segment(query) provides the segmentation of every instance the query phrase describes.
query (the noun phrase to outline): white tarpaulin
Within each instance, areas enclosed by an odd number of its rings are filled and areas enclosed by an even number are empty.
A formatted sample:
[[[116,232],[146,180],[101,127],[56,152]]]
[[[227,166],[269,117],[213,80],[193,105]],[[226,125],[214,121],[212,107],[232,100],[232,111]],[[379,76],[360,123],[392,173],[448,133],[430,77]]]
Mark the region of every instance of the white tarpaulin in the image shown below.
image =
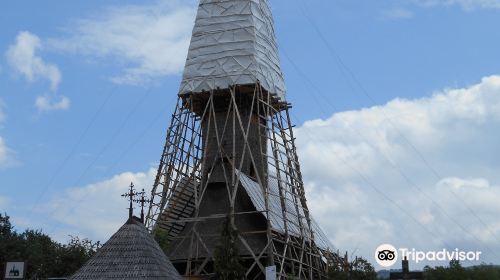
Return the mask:
[[[223,89],[236,85],[255,84],[258,80],[262,87],[282,100],[285,101],[285,88],[284,81],[280,66],[276,41],[274,31],[272,15],[267,0],[200,0],[199,6],[180,90],[180,94],[214,90],[218,88]]]

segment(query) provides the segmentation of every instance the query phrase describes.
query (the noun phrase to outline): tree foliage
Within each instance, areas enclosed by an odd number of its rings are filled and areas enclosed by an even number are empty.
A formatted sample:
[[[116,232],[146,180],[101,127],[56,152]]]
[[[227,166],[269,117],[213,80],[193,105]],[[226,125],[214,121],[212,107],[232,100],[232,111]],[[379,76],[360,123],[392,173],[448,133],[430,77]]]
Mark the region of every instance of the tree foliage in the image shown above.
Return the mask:
[[[465,268],[456,260],[452,260],[448,267],[439,266],[434,268],[427,266],[424,269],[424,279],[427,280],[500,280],[500,267],[496,266],[483,264],[476,266]]]
[[[223,280],[236,280],[245,279],[245,270],[241,262],[238,250],[237,243],[237,234],[228,217],[228,219],[223,223],[219,246],[215,248],[214,257],[214,266],[216,275],[216,279]]]
[[[163,250],[166,255],[169,244],[168,236],[168,232],[158,227],[154,230],[153,235],[153,236],[155,240],[159,245],[162,250]]]
[[[373,265],[366,260],[360,257],[356,257],[353,261],[348,261],[347,253],[345,257],[341,257],[337,254],[334,254],[334,263],[331,263],[329,267],[329,279],[342,280],[377,280],[377,275]]]
[[[61,244],[53,240],[47,235],[40,230],[36,230],[28,229],[21,233],[15,231],[10,222],[10,217],[6,214],[0,214],[0,263],[3,272],[4,263],[8,261],[26,261],[28,265],[27,268],[27,279],[32,279],[52,277],[63,277],[72,275],[77,270],[93,255],[100,246],[100,242],[93,242],[87,239],[81,239],[77,237],[72,237],[68,244]]]

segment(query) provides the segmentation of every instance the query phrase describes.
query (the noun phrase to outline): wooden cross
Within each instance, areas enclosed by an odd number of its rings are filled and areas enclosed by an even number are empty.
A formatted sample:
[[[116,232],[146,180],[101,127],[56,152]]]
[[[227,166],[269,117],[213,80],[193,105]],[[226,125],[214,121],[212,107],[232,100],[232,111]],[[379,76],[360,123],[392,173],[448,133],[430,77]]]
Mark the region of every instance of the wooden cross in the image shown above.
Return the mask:
[[[134,202],[142,204],[141,205],[141,220],[143,224],[144,222],[144,205],[147,203],[151,203],[151,200],[145,198],[145,193],[144,189],[141,190],[143,191],[136,194],[141,196],[141,198],[139,199],[134,200]]]
[[[132,218],[133,216],[133,205],[134,197],[140,194],[135,191],[133,182],[132,181],[129,188],[129,192],[121,195],[123,197],[127,197],[127,200],[128,198],[130,202],[129,209],[129,218]]]

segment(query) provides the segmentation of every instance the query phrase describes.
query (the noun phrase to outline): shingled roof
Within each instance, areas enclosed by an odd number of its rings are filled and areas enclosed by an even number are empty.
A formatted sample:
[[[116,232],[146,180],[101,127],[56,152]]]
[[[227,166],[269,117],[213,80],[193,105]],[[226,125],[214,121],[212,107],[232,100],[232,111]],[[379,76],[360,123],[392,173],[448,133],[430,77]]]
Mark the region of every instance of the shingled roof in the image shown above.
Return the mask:
[[[75,280],[80,279],[105,280],[110,279],[164,279],[181,280],[182,278],[173,266],[157,243],[152,237],[143,224],[135,218],[130,218],[97,252],[86,264],[69,279]]]

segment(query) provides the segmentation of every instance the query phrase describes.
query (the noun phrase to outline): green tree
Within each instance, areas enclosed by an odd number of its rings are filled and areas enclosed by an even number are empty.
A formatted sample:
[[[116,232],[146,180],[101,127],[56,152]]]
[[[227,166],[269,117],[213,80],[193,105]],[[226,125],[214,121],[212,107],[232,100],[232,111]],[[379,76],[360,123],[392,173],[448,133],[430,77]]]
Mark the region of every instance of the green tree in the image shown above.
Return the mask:
[[[351,272],[350,275],[350,279],[355,280],[375,280],[377,279],[377,275],[373,265],[366,260],[362,258],[358,257],[356,257],[354,261],[350,264],[350,268]]]
[[[167,231],[164,230],[158,227],[154,230],[153,235],[154,239],[156,240],[162,250],[167,254],[167,250],[169,245],[168,235]]]
[[[2,215],[0,212],[0,238],[8,236],[10,236],[12,232],[13,228],[10,222],[10,217],[6,214]]]
[[[0,263],[3,267],[6,261],[13,260],[22,260],[28,262],[27,271],[27,279],[69,276],[73,274],[78,269],[91,257],[100,246],[100,242],[95,242],[85,239],[82,240],[74,236],[67,245],[63,245],[54,241],[40,230],[36,230],[28,229],[21,233],[16,232],[10,222],[10,217],[6,214],[0,214]]]
[[[425,267],[424,268],[424,279],[429,280],[453,280],[450,273],[449,268],[441,266],[434,267],[434,268],[427,266]]]
[[[216,279],[223,280],[236,280],[245,279],[245,270],[241,263],[237,245],[237,233],[231,223],[229,218],[223,223],[222,230],[220,240],[220,244],[215,248],[214,257],[214,266],[216,275]]]
[[[54,276],[66,276],[71,275],[77,271],[81,267],[90,259],[101,246],[100,241],[94,242],[87,239],[80,239],[79,237],[71,236],[71,239],[68,244],[60,246],[59,251],[57,255],[56,263],[54,271],[52,272]]]
[[[6,214],[0,214],[0,267],[3,272],[3,266],[8,259],[14,259],[19,256],[14,253],[16,252],[15,248],[19,247],[19,241],[17,236],[13,230],[13,228],[10,222],[10,217]]]
[[[53,241],[49,236],[44,234],[39,230],[28,230],[19,235],[22,244],[17,249],[15,253],[21,255],[17,258],[28,262],[27,273],[28,279],[35,275],[38,277],[50,277],[55,269],[57,256],[61,245]],[[61,275],[53,275],[57,277]]]
[[[466,280],[468,279],[466,271],[462,266],[458,260],[451,260],[449,264],[449,277],[450,275],[451,279],[458,280]]]
[[[460,280],[464,279],[471,280],[500,280],[500,268],[497,266],[483,264],[467,268],[462,267],[459,261],[455,260],[451,260],[448,267],[439,266],[432,268],[427,265],[424,269],[424,279],[429,280]]]
[[[367,260],[360,257],[356,257],[353,261],[349,262],[348,259],[347,254],[341,258],[339,254],[335,253],[332,258],[334,261],[330,264],[329,269],[329,279],[342,280],[376,280],[377,276],[376,272],[372,264],[367,261]]]
[[[470,271],[470,279],[473,280],[500,280],[500,267],[496,267],[492,265],[481,264],[481,265],[473,267]]]

